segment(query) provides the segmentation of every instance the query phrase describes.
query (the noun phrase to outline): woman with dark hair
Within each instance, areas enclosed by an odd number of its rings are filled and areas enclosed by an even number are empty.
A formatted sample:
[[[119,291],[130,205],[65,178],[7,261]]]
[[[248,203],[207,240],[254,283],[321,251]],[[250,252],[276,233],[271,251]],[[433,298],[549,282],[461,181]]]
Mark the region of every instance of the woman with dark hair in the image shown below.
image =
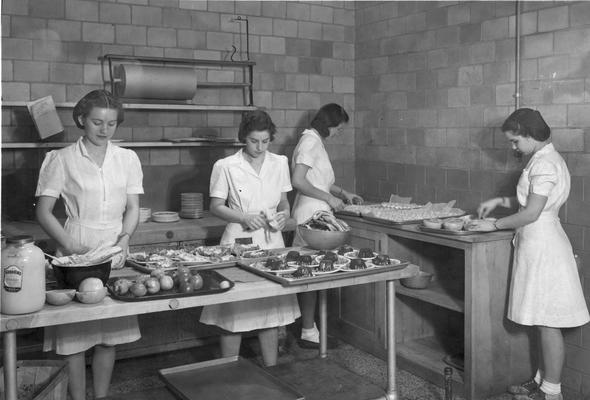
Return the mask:
[[[57,255],[81,254],[103,245],[115,245],[124,249],[124,253],[113,262],[113,268],[122,267],[126,258],[129,241],[137,226],[139,218],[139,194],[143,193],[141,164],[135,152],[115,146],[110,140],[123,120],[123,110],[120,102],[107,91],[96,90],[89,93],[76,104],[73,111],[74,122],[85,133],[77,142],[65,148],[49,152],[46,156],[41,168],[36,193],[37,199],[36,216],[41,226],[58,245]],[[57,354],[65,355],[68,363],[69,393],[74,400],[86,399],[85,351],[94,347],[92,364],[94,396],[98,398],[107,396],[115,359],[115,345],[136,341],[141,337],[136,316],[62,325],[51,328],[46,328],[44,350],[54,349]],[[65,204],[67,219],[63,227],[53,213],[54,205],[60,196]]]
[[[349,117],[345,110],[339,104],[331,103],[321,107],[311,122],[311,127],[303,132],[293,154],[292,161],[292,184],[298,190],[293,207],[293,216],[298,224],[305,223],[317,210],[339,210],[343,208],[345,203],[362,203],[363,199],[359,196],[335,185],[335,176],[324,142],[327,137],[336,135],[340,133],[344,124],[349,121]],[[317,348],[319,344],[319,332],[315,323],[315,309],[317,296],[315,292],[307,292],[299,294],[299,300],[302,316],[302,333],[299,342],[300,346],[310,348]],[[293,244],[293,246],[306,246],[305,242],[297,232]]]
[[[564,340],[561,329],[584,325],[590,318],[583,293],[571,244],[560,223],[558,214],[561,207],[567,200],[570,190],[570,175],[566,164],[551,142],[550,129],[538,111],[527,108],[521,108],[512,113],[502,125],[502,129],[515,151],[531,157],[522,173],[517,186],[515,197],[498,197],[483,202],[478,209],[479,218],[485,217],[498,206],[507,207],[517,204],[519,208],[516,213],[499,219],[494,222],[480,221],[478,228],[482,230],[509,229],[515,228],[513,266],[507,317],[517,324],[534,327],[538,337],[538,368],[534,377],[523,383],[510,386],[508,390],[518,400],[538,399],[561,400],[561,375],[565,359]]]
[[[276,132],[276,128],[269,115],[265,111],[257,110],[245,114],[240,125],[238,135],[241,142],[245,143],[245,148],[230,156],[217,161],[213,167],[210,184],[210,209],[213,214],[228,222],[220,242],[221,245],[233,245],[236,239],[247,238],[264,249],[285,247],[281,231],[285,229],[287,225],[294,226],[294,222],[290,217],[290,208],[286,193],[292,189],[289,177],[288,161],[286,157],[269,152],[268,147]],[[295,295],[286,295],[277,297],[208,306],[204,307],[200,320],[202,323],[215,325],[225,330],[220,340],[222,357],[235,356],[239,354],[242,332],[257,330],[264,364],[269,367],[277,363],[278,339],[278,327],[290,324],[300,315]]]

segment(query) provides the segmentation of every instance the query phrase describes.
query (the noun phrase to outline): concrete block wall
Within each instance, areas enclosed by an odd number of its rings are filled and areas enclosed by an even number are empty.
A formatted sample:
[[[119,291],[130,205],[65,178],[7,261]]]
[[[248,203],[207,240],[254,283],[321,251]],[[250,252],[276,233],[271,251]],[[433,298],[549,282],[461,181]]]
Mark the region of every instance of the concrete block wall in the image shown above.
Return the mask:
[[[223,1],[178,0],[4,0],[2,6],[2,100],[26,101],[49,95],[57,102],[75,102],[88,91],[103,87],[98,57],[107,54],[229,60],[234,46],[238,49],[234,59],[246,59],[245,24],[231,21],[239,15],[249,19],[250,40],[249,44],[250,56],[257,64],[254,68],[254,103],[269,110],[278,128],[278,134],[270,150],[290,156],[300,133],[307,126],[315,110],[325,103],[336,102],[344,105],[352,117],[354,109],[354,4],[345,2]],[[211,166],[215,160],[235,152],[237,148],[135,148],[143,164],[145,193],[141,204],[155,209],[179,209],[179,193],[183,191],[207,192]],[[128,141],[154,141],[210,134],[225,137],[236,137],[241,114],[236,112],[129,110],[115,137]],[[2,150],[2,214],[10,218],[31,217],[37,174],[46,150],[6,150]],[[328,150],[332,157],[339,183],[350,190],[354,189],[354,131],[351,123],[342,136],[328,139]],[[2,142],[38,141],[38,135],[25,107],[2,107]],[[197,104],[241,105],[241,96],[234,91],[199,89],[195,97]],[[66,131],[50,140],[73,142],[80,135],[71,118],[71,109],[59,108],[58,112]],[[231,81],[237,78],[232,71],[209,70],[198,74],[198,81]]]
[[[526,161],[514,158],[499,127],[515,107],[515,2],[462,2],[358,2],[356,12],[355,129],[357,190],[368,199],[383,201],[392,193],[412,197],[417,203],[457,201],[457,205],[471,213],[482,200],[493,196],[513,194],[520,172]],[[561,214],[562,222],[583,264],[582,273],[586,296],[590,299],[590,64],[590,3],[586,2],[522,2],[521,106],[539,109],[551,127],[555,145],[567,161],[572,177],[572,190],[568,201]],[[590,393],[590,325],[567,331],[567,360],[563,381],[567,398],[586,398]]]

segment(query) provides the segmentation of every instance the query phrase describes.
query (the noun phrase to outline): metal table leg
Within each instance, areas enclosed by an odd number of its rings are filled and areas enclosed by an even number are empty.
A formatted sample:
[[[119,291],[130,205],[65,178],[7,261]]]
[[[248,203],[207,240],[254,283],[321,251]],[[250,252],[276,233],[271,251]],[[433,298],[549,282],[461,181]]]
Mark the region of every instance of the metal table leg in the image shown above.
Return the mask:
[[[3,336],[4,348],[4,354],[3,358],[4,366],[4,374],[5,396],[5,400],[17,400],[17,369],[16,362],[17,358],[16,331],[6,331]]]
[[[320,358],[327,358],[327,294],[326,290],[319,290],[319,309],[320,325],[319,329],[320,333]]]

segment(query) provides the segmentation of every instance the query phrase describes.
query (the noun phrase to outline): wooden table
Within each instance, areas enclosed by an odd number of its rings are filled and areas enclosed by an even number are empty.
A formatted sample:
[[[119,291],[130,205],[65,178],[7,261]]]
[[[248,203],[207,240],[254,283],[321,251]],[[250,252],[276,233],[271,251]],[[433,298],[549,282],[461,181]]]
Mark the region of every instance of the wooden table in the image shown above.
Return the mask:
[[[386,393],[378,399],[389,400],[397,400],[395,373],[396,366],[394,317],[395,313],[395,280],[417,274],[419,268],[413,264],[401,270],[380,272],[365,276],[344,278],[298,286],[286,287],[236,267],[230,267],[217,270],[223,275],[236,283],[233,289],[219,294],[137,302],[125,302],[114,300],[108,297],[98,304],[84,304],[73,302],[63,306],[53,306],[47,305],[41,310],[35,313],[20,315],[1,315],[0,330],[3,334],[4,352],[4,377],[7,400],[17,400],[16,353],[17,349],[16,332],[20,329],[36,328],[101,319],[151,313],[238,301],[277,296],[309,291],[319,291],[320,319],[320,357],[326,357],[327,344],[327,313],[326,290],[336,288],[363,284],[385,280],[387,291],[387,304],[388,382]]]

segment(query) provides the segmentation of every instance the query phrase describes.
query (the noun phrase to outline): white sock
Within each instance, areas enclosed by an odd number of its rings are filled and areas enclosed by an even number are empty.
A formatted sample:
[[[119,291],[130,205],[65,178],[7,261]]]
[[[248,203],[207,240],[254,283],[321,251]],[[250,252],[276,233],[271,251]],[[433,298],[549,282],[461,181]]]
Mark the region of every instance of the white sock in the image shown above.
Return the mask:
[[[541,385],[542,377],[542,371],[539,369],[538,369],[534,378],[534,380],[539,386]]]
[[[312,342],[319,343],[319,331],[314,322],[314,324],[313,328],[309,328],[309,329],[302,328],[301,339],[307,340]]]
[[[540,388],[544,393],[551,395],[557,395],[561,393],[561,383],[554,384],[544,380]]]

